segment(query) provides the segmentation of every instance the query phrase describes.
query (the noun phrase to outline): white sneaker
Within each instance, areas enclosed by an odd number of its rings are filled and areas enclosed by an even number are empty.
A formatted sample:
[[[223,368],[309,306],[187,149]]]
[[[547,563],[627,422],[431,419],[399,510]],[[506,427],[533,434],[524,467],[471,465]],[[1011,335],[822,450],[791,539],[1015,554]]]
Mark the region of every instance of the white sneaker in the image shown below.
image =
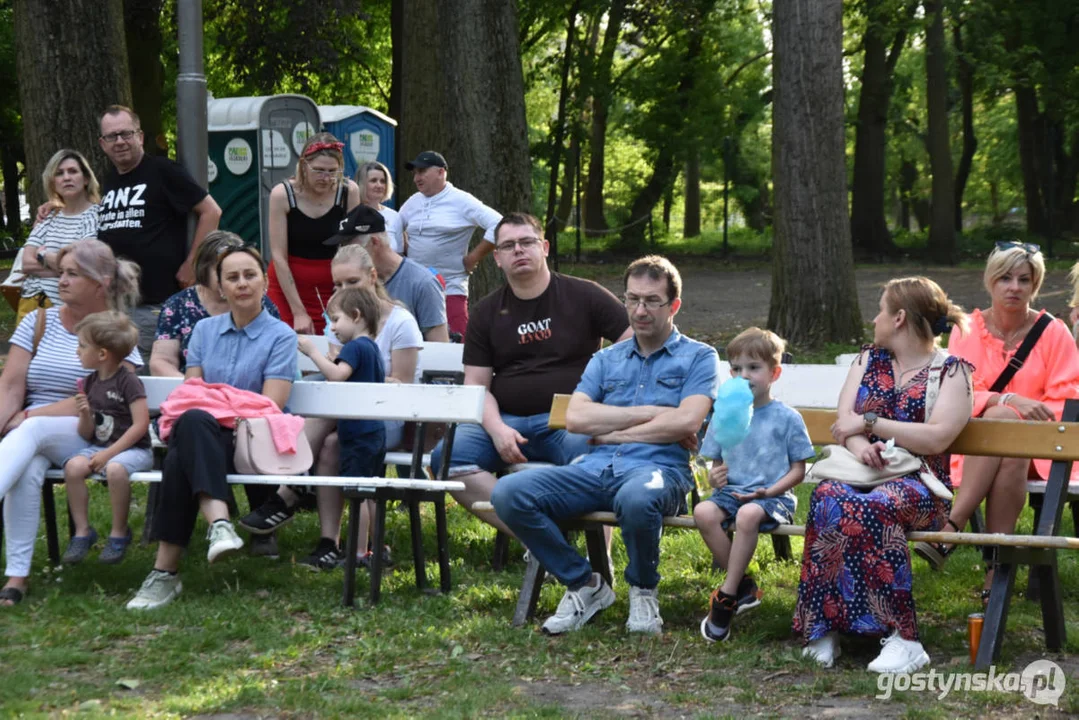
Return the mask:
[[[598,612],[610,606],[615,600],[614,592],[602,577],[593,572],[593,578],[599,578],[599,585],[595,587],[587,585],[576,591],[567,590],[559,604],[555,614],[547,619],[542,627],[543,632],[552,635],[578,630],[584,625]]]
[[[920,642],[906,640],[900,637],[897,630],[892,635],[881,640],[883,648],[877,658],[868,664],[867,669],[872,672],[883,673],[911,673],[930,663],[930,659]]]
[[[242,548],[244,544],[242,539],[238,536],[230,522],[226,521],[217,521],[211,524],[208,533],[209,546],[207,554],[208,563],[213,563],[221,557],[235,552]]]
[[[661,634],[663,621],[660,615],[656,589],[647,589],[631,586],[629,592],[629,617],[626,624],[627,632],[640,632],[652,634]]]
[[[834,664],[835,659],[839,657],[841,653],[838,637],[838,633],[833,631],[818,639],[810,642],[803,648],[802,653],[803,657],[809,657],[825,668],[831,668]]]
[[[129,610],[146,610],[155,609],[168,604],[180,594],[182,586],[179,576],[156,570],[152,570],[143,583],[135,597],[125,606]]]

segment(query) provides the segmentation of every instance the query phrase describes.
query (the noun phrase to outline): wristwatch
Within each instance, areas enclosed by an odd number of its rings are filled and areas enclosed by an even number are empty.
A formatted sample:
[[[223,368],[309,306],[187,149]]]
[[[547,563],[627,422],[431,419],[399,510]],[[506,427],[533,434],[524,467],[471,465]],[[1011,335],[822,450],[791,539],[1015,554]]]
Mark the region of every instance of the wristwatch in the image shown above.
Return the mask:
[[[47,254],[44,249],[40,249],[36,254],[35,257],[39,265],[44,269],[48,269],[47,262]]]
[[[878,419],[877,413],[870,411],[863,413],[864,433],[866,436],[870,436]]]

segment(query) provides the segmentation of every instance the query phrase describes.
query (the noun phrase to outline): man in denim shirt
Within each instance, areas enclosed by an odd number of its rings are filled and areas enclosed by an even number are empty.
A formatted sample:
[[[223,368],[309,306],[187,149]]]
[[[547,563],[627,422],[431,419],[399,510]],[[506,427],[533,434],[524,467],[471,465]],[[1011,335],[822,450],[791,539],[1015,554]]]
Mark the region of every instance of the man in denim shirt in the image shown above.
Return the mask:
[[[660,633],[662,625],[657,598],[659,547],[663,516],[678,514],[693,483],[687,446],[694,446],[696,434],[709,410],[718,388],[718,356],[711,347],[682,336],[672,322],[680,307],[681,278],[676,268],[664,257],[648,256],[633,262],[624,273],[625,301],[634,335],[593,355],[567,409],[567,430],[591,436],[595,449],[575,465],[522,471],[501,479],[491,498],[498,515],[546,569],[568,588],[555,614],[544,623],[543,630],[551,635],[579,629],[596,613],[614,603],[614,592],[564,538],[557,522],[592,511],[613,510],[618,518],[629,561],[624,576],[630,587],[629,632]]]

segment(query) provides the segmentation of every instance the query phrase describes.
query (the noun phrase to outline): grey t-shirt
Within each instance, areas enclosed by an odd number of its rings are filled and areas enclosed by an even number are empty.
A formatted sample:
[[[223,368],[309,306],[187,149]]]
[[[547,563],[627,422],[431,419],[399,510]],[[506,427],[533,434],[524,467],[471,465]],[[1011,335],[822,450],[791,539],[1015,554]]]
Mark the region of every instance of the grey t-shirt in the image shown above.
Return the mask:
[[[408,258],[402,258],[403,261],[395,272],[384,284],[389,295],[394,299],[402,302],[415,318],[422,332],[426,333],[429,329],[447,323],[445,295],[437,279],[427,268]]]

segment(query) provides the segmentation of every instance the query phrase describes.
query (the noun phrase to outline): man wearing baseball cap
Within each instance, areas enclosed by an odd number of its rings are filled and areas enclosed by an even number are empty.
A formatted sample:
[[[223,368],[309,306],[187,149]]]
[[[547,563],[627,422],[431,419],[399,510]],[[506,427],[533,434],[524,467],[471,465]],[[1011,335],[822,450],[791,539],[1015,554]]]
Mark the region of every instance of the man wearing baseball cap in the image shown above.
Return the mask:
[[[444,278],[446,285],[446,305],[450,331],[465,335],[468,318],[468,276],[494,247],[494,230],[502,217],[500,213],[485,205],[472,195],[455,187],[446,180],[448,165],[445,158],[436,151],[424,151],[404,166],[412,173],[418,192],[406,201],[399,212],[402,224],[408,236],[407,256],[424,266],[435,268]],[[484,231],[483,240],[470,253],[469,245],[473,232],[478,229]]]

